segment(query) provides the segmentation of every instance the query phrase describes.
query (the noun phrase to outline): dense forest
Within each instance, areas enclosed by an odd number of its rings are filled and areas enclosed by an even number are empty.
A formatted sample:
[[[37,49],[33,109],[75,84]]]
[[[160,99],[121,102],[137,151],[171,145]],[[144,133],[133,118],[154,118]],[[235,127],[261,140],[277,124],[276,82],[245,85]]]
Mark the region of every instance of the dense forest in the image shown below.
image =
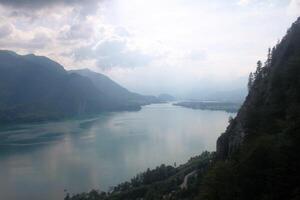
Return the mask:
[[[211,200],[278,200],[286,199],[291,200],[300,199],[300,159],[299,155],[300,149],[300,31],[300,17],[288,31],[286,36],[273,48],[268,51],[268,55],[265,63],[258,61],[256,72],[250,74],[248,83],[249,93],[244,103],[235,118],[231,120],[227,129],[217,141],[217,151],[213,153],[205,152],[201,155],[192,159],[184,165],[176,167],[163,165],[153,170],[148,170],[132,179],[131,182],[125,182],[116,187],[109,193],[99,192],[95,190],[88,193],[73,195],[67,194],[65,200],[140,199],[188,199]],[[186,188],[182,185],[189,174]]]

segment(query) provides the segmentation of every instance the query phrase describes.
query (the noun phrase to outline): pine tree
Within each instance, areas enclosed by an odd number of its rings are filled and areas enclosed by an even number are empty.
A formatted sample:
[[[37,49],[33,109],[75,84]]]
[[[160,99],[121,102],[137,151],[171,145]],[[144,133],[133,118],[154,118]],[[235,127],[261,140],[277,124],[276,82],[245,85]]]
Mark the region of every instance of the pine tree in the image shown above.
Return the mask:
[[[257,71],[259,74],[262,68],[262,62],[259,60],[257,63]]]
[[[252,72],[249,74],[248,83],[248,90],[249,92],[252,87],[254,80],[254,76]]]
[[[271,65],[272,55],[272,51],[270,47],[268,50],[268,52],[267,59],[265,63],[265,67],[267,67]]]
[[[262,62],[260,60],[257,62],[257,66],[256,71],[253,75],[254,76],[253,79],[255,80],[258,76],[260,73],[262,69]]]

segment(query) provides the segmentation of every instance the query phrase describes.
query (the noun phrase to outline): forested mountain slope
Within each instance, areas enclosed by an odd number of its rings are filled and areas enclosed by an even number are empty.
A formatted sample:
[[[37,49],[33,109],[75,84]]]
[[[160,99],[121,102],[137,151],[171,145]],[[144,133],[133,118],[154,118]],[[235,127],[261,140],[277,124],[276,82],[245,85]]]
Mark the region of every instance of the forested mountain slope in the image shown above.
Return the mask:
[[[264,67],[258,61],[258,67],[249,84],[249,93],[237,116],[232,122],[223,135],[218,139],[218,155],[222,158],[229,158],[243,142],[245,138],[249,138],[258,136],[262,134],[277,134],[291,128],[299,120],[300,108],[300,17],[288,31],[287,35],[282,40],[279,44],[270,51]]]
[[[116,98],[124,94],[118,94],[119,90],[113,91],[116,87],[110,87],[110,84],[103,85],[101,90],[88,77],[66,71],[62,66],[46,57],[40,56],[36,56],[32,54],[23,56],[10,51],[0,50],[0,124],[22,122],[28,122],[50,120],[60,119],[66,117],[71,117],[84,116],[92,114],[96,114],[103,111],[128,110],[134,110],[139,109],[142,104],[130,101],[124,98],[120,99]],[[113,85],[113,81],[108,82]],[[121,88],[126,92],[128,90]]]
[[[300,17],[288,31],[286,36],[282,39],[280,43],[270,50],[264,66],[259,60],[256,72],[249,78],[249,93],[243,105],[235,118],[231,122],[226,131],[218,140],[217,145],[217,162],[213,170],[210,171],[202,189],[203,193],[203,199],[296,199],[300,199],[300,155],[299,157],[300,149]]]

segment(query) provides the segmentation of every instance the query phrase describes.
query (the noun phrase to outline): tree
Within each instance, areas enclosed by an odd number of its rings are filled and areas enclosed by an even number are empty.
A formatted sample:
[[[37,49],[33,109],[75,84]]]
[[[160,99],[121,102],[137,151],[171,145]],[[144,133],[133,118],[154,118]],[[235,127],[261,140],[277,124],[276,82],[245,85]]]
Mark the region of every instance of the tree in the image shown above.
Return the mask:
[[[257,63],[257,71],[259,74],[262,68],[262,62],[259,60]]]
[[[235,119],[231,116],[229,116],[228,121],[230,125],[234,120]]]
[[[271,65],[272,57],[272,51],[270,47],[268,50],[268,52],[267,59],[265,63],[266,68],[267,67]]]
[[[256,73],[255,71],[254,75],[254,79],[256,79],[260,73],[262,69],[262,62],[259,60],[257,63]]]
[[[249,74],[248,83],[248,90],[249,92],[252,87],[254,80],[254,76],[252,72]]]

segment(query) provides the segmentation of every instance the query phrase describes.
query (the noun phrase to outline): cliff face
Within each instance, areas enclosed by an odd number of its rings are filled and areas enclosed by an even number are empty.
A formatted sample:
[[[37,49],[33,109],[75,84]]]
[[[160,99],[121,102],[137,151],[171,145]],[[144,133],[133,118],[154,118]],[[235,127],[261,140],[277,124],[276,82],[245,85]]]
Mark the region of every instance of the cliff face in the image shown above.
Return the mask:
[[[272,49],[263,68],[257,71],[255,80],[244,103],[235,118],[230,124],[225,132],[219,138],[217,142],[217,157],[220,159],[229,159],[234,153],[238,151],[239,147],[248,140],[261,134],[279,134],[287,131],[292,126],[296,126],[299,124],[300,102],[300,18],[298,18],[278,45]]]

